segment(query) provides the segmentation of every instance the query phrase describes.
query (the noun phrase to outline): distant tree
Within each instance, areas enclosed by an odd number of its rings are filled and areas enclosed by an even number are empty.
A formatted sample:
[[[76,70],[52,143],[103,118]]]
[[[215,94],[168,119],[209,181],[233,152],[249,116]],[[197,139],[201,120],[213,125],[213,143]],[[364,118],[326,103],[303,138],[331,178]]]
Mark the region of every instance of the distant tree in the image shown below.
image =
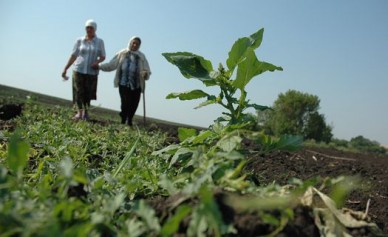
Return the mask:
[[[380,154],[384,154],[388,151],[377,142],[366,138],[360,135],[359,136],[352,138],[351,137],[350,143],[351,147],[355,148],[360,151],[362,152]]]
[[[333,145],[337,147],[339,147],[348,148],[349,146],[349,141],[348,141],[344,139],[332,138],[334,139],[331,139],[332,146]]]
[[[330,142],[333,136],[332,133],[332,128],[326,124],[324,115],[320,114],[317,112],[312,112],[307,120],[307,124],[304,128],[303,135],[304,135],[306,139],[313,139],[317,141],[322,141],[327,143]]]
[[[272,134],[268,124],[272,114],[272,109],[267,109],[265,110],[257,110],[257,115],[256,113],[257,118],[256,118],[258,130],[263,130],[268,134]]]
[[[319,141],[329,142],[332,137],[332,128],[326,124],[324,115],[318,113],[320,100],[317,96],[292,90],[290,90],[285,93],[279,94],[278,99],[274,102],[273,109],[267,121],[263,126],[264,129],[277,136],[284,134],[300,135],[307,139],[312,139]]]

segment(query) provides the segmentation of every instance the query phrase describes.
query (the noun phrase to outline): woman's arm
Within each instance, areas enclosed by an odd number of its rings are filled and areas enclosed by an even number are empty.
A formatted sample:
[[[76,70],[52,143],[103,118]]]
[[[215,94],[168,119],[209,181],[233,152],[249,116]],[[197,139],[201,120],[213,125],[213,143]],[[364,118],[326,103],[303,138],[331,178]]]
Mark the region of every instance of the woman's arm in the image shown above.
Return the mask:
[[[116,70],[119,65],[119,63],[125,50],[121,50],[120,52],[116,53],[116,54],[110,61],[110,62],[97,65],[97,69],[99,69],[103,71],[109,72],[110,71]]]
[[[117,69],[118,64],[119,60],[119,58],[117,54],[107,63],[101,64],[97,64],[97,69],[99,69],[103,71],[109,72],[114,70]]]
[[[73,64],[77,57],[73,55],[71,55],[68,60],[67,64],[66,64],[64,69],[62,73],[62,77],[64,77],[65,79],[67,71],[69,67]]]
[[[99,68],[99,63],[103,62],[105,60],[105,56],[102,56],[98,57],[96,61],[93,63],[92,63],[91,67],[97,69]]]

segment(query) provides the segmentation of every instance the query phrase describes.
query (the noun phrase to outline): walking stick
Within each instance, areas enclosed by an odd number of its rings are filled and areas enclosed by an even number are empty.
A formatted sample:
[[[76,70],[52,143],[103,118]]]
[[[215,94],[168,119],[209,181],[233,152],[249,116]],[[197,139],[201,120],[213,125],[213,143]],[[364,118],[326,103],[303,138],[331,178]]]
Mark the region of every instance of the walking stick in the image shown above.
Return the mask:
[[[145,89],[144,87],[143,96],[143,123],[145,127],[146,124],[146,110],[145,95]]]

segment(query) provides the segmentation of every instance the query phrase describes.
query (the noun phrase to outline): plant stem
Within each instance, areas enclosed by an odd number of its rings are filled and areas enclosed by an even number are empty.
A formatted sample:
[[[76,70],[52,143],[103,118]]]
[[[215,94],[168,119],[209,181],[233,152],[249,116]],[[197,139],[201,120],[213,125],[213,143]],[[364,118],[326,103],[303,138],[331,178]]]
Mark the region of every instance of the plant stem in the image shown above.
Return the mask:
[[[246,95],[247,94],[245,90],[241,90],[241,93],[239,101],[239,106],[237,108],[236,117],[237,121],[240,117],[242,112],[245,108],[245,104],[243,103],[245,103]]]
[[[226,87],[224,86],[222,86],[221,89],[225,96],[225,98],[227,101],[226,107],[230,112],[231,117],[231,121],[233,124],[236,119],[235,114],[236,116],[236,112],[233,106],[233,98],[230,94]]]

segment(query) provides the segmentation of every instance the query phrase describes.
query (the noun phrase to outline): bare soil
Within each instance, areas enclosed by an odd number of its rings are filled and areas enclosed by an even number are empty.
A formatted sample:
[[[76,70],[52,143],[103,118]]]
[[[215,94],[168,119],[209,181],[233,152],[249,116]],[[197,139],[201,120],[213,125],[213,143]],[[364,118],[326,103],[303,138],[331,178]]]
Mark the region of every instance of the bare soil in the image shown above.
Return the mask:
[[[273,182],[283,185],[287,184],[292,177],[304,180],[316,177],[337,177],[343,175],[350,176],[359,175],[363,181],[359,189],[351,192],[346,201],[345,207],[357,211],[365,211],[369,199],[370,203],[368,214],[372,221],[377,224],[383,232],[384,236],[388,236],[388,156],[379,156],[367,154],[345,152],[333,149],[313,148],[306,147],[296,152],[275,152],[264,155],[258,155],[258,153],[248,153],[248,163],[245,169],[251,179],[258,184],[263,186]],[[238,231],[237,236],[258,236],[270,233],[274,230],[252,213],[239,213],[223,203],[223,197],[225,192],[221,190],[214,194],[223,216],[225,222],[233,224]],[[290,236],[306,236],[310,237],[319,236],[319,232],[315,226],[311,209],[301,206],[294,208],[295,217],[277,236],[281,237]],[[147,201],[155,208],[157,214],[162,218],[166,216],[178,196],[168,197],[154,197]],[[1,114],[4,120],[0,120],[0,130],[8,129],[13,131],[14,127],[11,121],[4,121],[8,113],[16,116],[20,115],[19,108],[14,106],[2,107]],[[161,123],[147,127],[151,129],[160,129],[170,134],[165,143],[174,143],[178,141],[176,125]],[[351,236],[377,236],[365,229],[350,230]],[[182,223],[180,232],[174,236],[184,236],[186,224]],[[106,121],[91,120],[104,125]],[[272,215],[278,215],[275,210]]]
[[[362,185],[356,190],[351,192],[346,201],[345,207],[357,211],[366,211],[368,200],[370,200],[369,210],[368,213],[374,223],[376,223],[387,235],[388,231],[388,156],[376,156],[368,154],[355,153],[345,152],[333,149],[313,148],[304,148],[296,153],[278,152],[266,157],[250,157],[251,163],[248,168],[255,174],[259,175],[264,182],[270,182],[274,181],[280,184],[286,184],[293,177],[305,180],[313,178],[318,176],[323,178],[327,177],[350,176],[360,176],[362,180]]]

